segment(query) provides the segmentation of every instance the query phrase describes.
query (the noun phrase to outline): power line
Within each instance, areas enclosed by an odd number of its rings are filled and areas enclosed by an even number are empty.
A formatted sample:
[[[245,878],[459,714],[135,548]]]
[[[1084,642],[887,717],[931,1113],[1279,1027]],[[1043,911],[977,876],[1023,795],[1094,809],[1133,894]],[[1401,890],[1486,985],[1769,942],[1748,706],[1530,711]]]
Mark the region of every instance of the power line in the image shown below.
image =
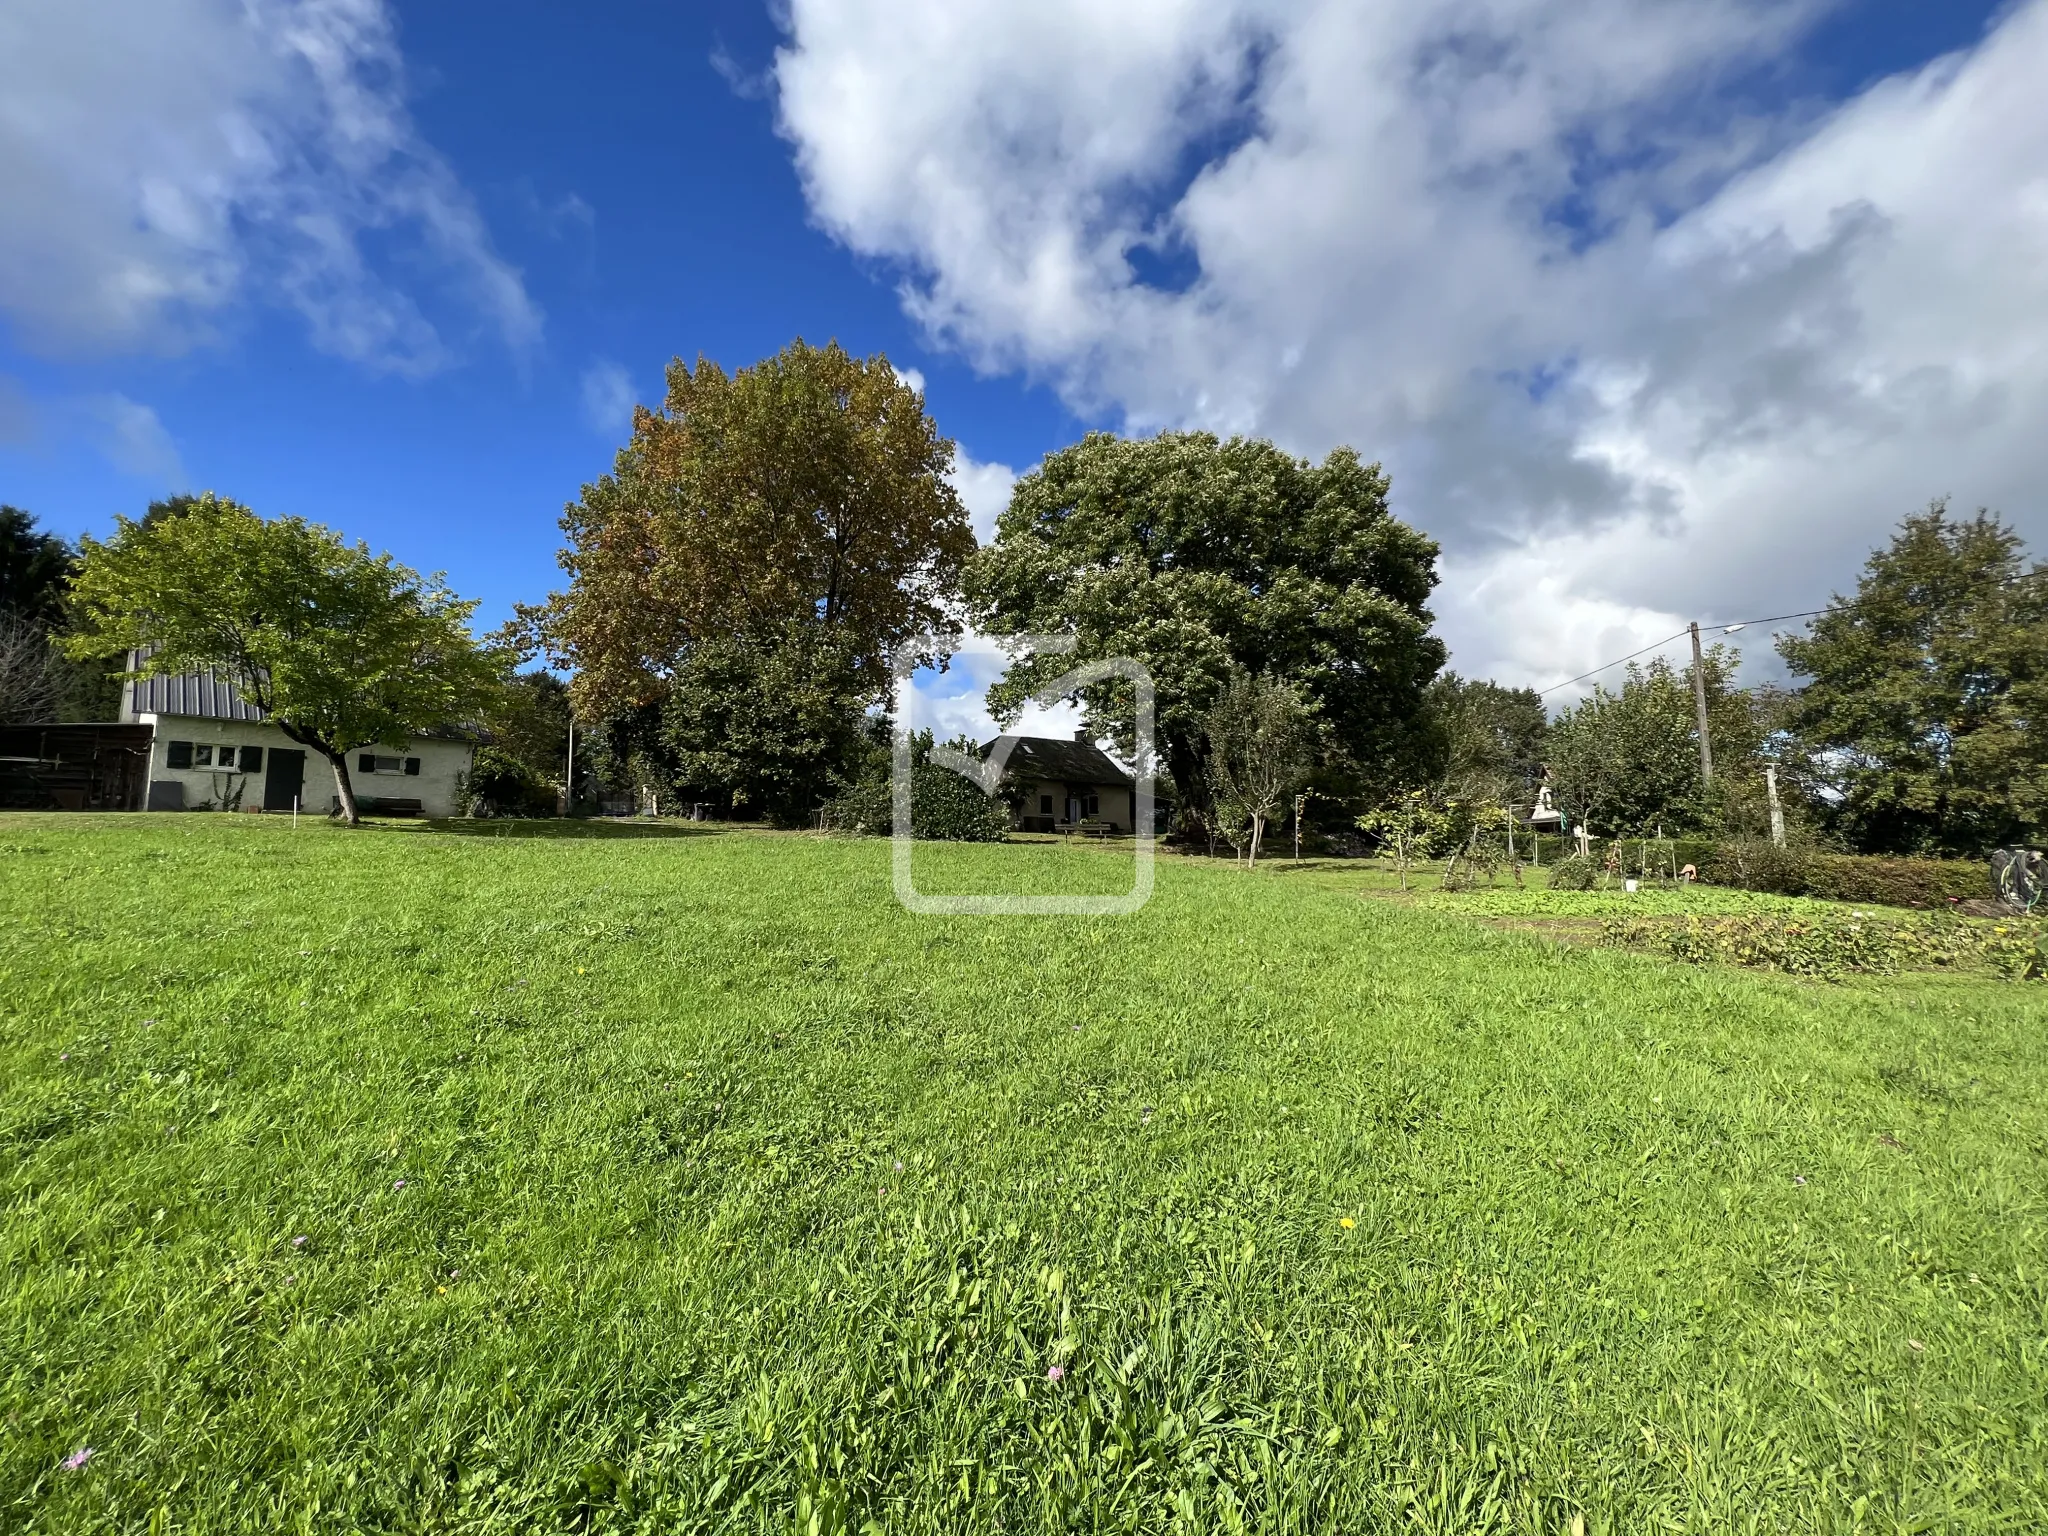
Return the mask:
[[[1565,681],[1540,691],[1539,698],[1584,681],[1612,668],[1685,637],[1691,632],[1689,626],[1672,635]],[[1813,617],[1828,611],[1823,609],[1713,625],[1703,626],[1708,629],[1717,629],[1726,634],[1755,625],[1775,623],[1793,619]]]

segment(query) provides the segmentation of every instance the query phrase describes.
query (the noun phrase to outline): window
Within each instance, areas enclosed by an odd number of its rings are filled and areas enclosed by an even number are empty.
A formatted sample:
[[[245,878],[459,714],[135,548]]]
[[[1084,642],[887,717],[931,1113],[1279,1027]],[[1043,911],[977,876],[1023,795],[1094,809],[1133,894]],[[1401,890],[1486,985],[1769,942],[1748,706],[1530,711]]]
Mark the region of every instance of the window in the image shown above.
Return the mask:
[[[191,769],[194,761],[194,744],[188,741],[169,741],[167,745],[166,765],[169,769]]]
[[[366,774],[396,774],[408,771],[404,765],[404,760],[396,756],[389,756],[363,752],[358,755],[357,771]]]
[[[211,767],[213,759],[213,747],[209,744],[198,744],[192,748],[194,766],[201,767]]]
[[[1040,815],[1053,815],[1053,797],[1047,793],[1039,797],[1039,805]]]
[[[1083,813],[1085,817],[1094,818],[1099,815],[1099,803],[1098,796],[1091,792],[1086,795],[1083,801]]]

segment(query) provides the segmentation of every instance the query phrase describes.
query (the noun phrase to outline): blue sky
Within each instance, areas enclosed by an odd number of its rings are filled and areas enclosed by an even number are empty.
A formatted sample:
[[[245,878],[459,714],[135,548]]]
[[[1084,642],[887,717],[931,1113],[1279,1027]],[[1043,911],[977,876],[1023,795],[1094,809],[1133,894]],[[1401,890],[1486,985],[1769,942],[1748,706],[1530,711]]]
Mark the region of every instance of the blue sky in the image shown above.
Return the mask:
[[[1430,0],[1389,21],[1333,0],[1155,0],[1110,14],[1077,1],[793,0],[791,5],[332,0],[25,1],[1,27],[0,496],[74,537],[169,490],[206,488],[322,521],[451,579],[491,623],[552,585],[560,504],[610,463],[628,398],[653,400],[671,355],[747,364],[802,334],[915,368],[939,423],[986,472],[974,485],[984,520],[1008,474],[1095,425],[1258,431],[1315,456],[1344,441],[1390,463],[1399,510],[1445,541],[1444,623],[1459,669],[1542,683],[1633,648],[1695,615],[1727,619],[1815,606],[1895,520],[1934,493],[1993,503],[2038,534],[2043,464],[2028,404],[2045,397],[2040,103],[2009,82],[2048,65],[2042,4],[1588,0],[1580,28],[1524,0]],[[2012,249],[1994,272],[1949,249],[1997,239]],[[1881,457],[1902,441],[1922,447],[1909,475]],[[1973,226],[1942,201],[1967,180]]]

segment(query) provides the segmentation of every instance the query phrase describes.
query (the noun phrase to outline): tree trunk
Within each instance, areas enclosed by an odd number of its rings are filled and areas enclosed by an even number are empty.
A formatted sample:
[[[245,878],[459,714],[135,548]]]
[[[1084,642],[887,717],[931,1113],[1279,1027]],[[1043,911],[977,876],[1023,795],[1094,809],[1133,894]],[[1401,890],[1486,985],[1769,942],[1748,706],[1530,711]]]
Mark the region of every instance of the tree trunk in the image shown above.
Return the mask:
[[[349,773],[345,753],[328,752],[326,754],[334,773],[341,802],[341,813],[346,824],[354,826],[359,824],[360,816]]]

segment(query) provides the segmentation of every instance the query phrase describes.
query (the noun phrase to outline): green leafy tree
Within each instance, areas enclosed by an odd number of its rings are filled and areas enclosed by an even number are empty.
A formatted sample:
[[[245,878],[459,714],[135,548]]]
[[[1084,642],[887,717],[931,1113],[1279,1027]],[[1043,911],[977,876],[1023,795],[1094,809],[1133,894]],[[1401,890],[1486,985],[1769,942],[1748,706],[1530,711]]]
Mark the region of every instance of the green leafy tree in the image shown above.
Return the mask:
[[[1238,671],[1228,678],[1205,717],[1207,767],[1219,826],[1244,856],[1247,869],[1254,867],[1269,823],[1304,785],[1313,765],[1316,737],[1311,711],[1293,686],[1274,678]]]
[[[1532,688],[1515,689],[1446,672],[1433,679],[1425,695],[1425,717],[1448,791],[1456,797],[1474,801],[1530,805],[1543,774],[1544,748],[1550,725],[1540,697]]]
[[[1129,656],[1146,665],[1156,682],[1159,749],[1185,809],[1208,785],[1206,716],[1235,670],[1268,674],[1297,688],[1321,724],[1322,789],[1346,792],[1399,774],[1414,750],[1423,690],[1445,659],[1426,604],[1435,582],[1436,544],[1390,515],[1386,475],[1343,448],[1315,466],[1262,441],[1177,432],[1137,441],[1098,432],[1046,459],[1018,482],[993,544],[978,553],[965,574],[965,588],[977,626],[995,636],[1054,634],[1076,637],[1072,653],[1024,658],[1012,666],[989,696],[998,714],[1012,719],[1025,700],[1080,662]],[[1089,728],[1129,757],[1135,753],[1135,703],[1128,683],[1112,679],[1079,694]]]
[[[12,505],[0,505],[0,610],[12,611],[17,617],[50,629],[62,623],[64,601],[73,571],[74,553],[63,537],[37,530],[34,516]]]
[[[2026,564],[2021,538],[1987,510],[1967,519],[1951,518],[1943,500],[1905,520],[1890,545],[1870,556],[1853,597],[1837,597],[1804,637],[1785,637],[1778,649],[1795,675],[1806,680],[1791,717],[1813,776],[1826,790],[1836,826],[1854,846],[1869,852],[1978,855],[2000,845],[2048,837],[2048,564]]]
[[[1553,721],[1543,740],[1554,800],[1575,824],[1593,824],[1605,835],[1647,835],[1660,827],[1673,834],[1713,832],[1718,823],[1719,798],[1700,777],[1696,712],[1690,674],[1659,658],[1646,665],[1630,664],[1619,692],[1601,687]],[[1712,745],[1719,779],[1754,778],[1769,733],[1767,717],[1757,696],[1732,686],[1738,656],[1726,646],[1714,646],[1703,657]]]
[[[779,636],[743,635],[698,644],[673,672],[662,714],[662,739],[671,752],[676,784],[720,791],[735,811],[752,810],[784,824],[807,823],[835,789],[843,766],[855,753],[870,689],[854,654],[808,623],[793,623]]]
[[[352,825],[359,818],[346,754],[374,743],[400,748],[416,734],[476,718],[503,684],[501,659],[475,645],[465,624],[476,604],[457,599],[444,585],[299,518],[262,520],[246,507],[208,494],[184,514],[149,526],[120,517],[113,540],[86,539],[72,598],[78,626],[65,642],[76,656],[131,649],[140,661],[132,677],[210,669],[226,677],[288,737],[324,757],[333,769],[344,816]]]
[[[529,671],[512,676],[483,716],[497,754],[519,764],[539,782],[562,785],[567,768],[568,736],[571,717],[567,683],[547,671]]]
[[[1355,820],[1359,829],[1375,839],[1394,858],[1402,891],[1408,890],[1408,872],[1415,862],[1455,835],[1456,807],[1444,801],[1437,792],[1427,789],[1411,789],[1394,793]]]

